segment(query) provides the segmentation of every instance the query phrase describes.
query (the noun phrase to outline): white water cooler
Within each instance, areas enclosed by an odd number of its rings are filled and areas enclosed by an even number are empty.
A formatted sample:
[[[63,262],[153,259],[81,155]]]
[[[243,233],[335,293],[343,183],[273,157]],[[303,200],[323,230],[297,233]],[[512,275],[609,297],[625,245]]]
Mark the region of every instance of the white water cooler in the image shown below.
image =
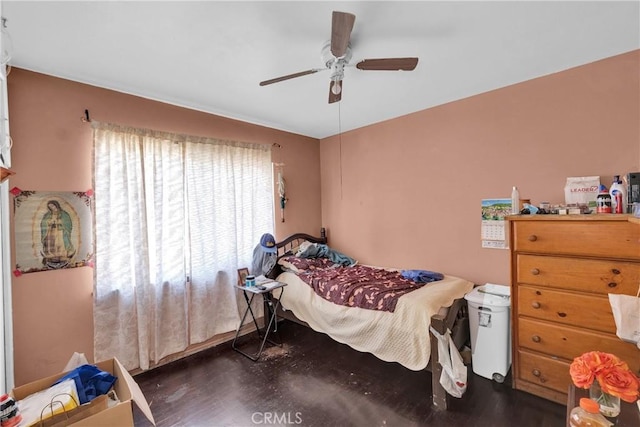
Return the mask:
[[[473,372],[478,375],[502,383],[511,367],[511,339],[510,316],[510,286],[491,284],[487,284],[475,288],[465,296],[469,310],[469,322],[471,339]]]

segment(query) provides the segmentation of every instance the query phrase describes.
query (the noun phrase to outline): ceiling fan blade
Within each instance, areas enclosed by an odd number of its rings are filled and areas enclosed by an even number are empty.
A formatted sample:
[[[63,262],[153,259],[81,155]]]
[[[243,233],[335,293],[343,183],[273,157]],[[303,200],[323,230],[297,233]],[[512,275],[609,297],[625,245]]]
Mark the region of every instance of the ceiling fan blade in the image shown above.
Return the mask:
[[[258,85],[263,86],[295,78],[315,73],[322,70],[323,69],[312,69],[310,70],[304,71],[283,76],[268,80],[260,82]]]
[[[350,37],[355,21],[355,15],[343,12],[333,11],[332,18],[331,45],[331,53],[337,58],[344,56],[347,50],[348,44],[349,46]]]
[[[388,70],[392,71],[396,70],[409,71],[414,70],[418,62],[418,58],[411,57],[407,58],[394,58],[372,59],[366,59],[357,63],[356,68],[363,70]]]
[[[329,93],[329,98],[328,102],[331,104],[332,103],[339,102],[341,99],[342,92],[343,86],[343,81],[337,81],[331,80],[330,84]]]

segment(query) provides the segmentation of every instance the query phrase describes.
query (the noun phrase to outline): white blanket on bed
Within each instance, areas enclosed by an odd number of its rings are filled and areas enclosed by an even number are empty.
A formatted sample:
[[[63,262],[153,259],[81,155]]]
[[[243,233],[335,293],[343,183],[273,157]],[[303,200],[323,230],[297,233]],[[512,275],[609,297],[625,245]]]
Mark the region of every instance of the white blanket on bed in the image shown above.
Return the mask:
[[[443,280],[430,283],[399,298],[395,311],[391,312],[341,306],[328,301],[316,294],[313,289],[293,273],[286,272],[279,275],[277,281],[287,283],[281,301],[282,307],[292,312],[297,318],[306,322],[314,330],[325,333],[337,341],[346,344],[359,351],[371,353],[383,361],[397,362],[411,370],[420,370],[425,369],[429,361],[431,351],[429,333],[430,318],[442,307],[449,307],[455,299],[460,298],[473,289],[473,283],[463,279],[447,275]]]

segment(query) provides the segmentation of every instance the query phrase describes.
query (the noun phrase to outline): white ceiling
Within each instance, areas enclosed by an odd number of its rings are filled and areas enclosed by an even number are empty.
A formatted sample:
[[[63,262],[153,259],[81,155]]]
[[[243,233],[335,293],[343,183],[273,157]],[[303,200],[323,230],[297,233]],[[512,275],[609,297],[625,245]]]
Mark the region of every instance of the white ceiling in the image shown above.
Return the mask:
[[[300,134],[320,138],[389,119],[640,48],[640,2],[589,1],[488,2],[426,1],[327,2],[107,1],[1,1],[1,7],[13,45],[10,65],[51,75]],[[322,72],[262,87],[260,81],[322,66],[319,49],[330,36],[332,10],[351,12],[357,16],[351,40],[353,53],[352,65],[364,58],[419,56],[418,67],[412,72],[362,71],[351,67],[346,70],[342,102],[328,105],[329,72]]]

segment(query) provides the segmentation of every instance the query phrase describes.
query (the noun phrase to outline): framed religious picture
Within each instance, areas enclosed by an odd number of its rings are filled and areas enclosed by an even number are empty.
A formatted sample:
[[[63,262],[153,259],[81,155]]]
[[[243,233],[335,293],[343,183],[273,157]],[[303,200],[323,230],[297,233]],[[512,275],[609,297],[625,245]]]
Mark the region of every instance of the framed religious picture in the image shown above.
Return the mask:
[[[85,192],[55,192],[23,191],[16,187],[10,191],[14,198],[15,247],[16,264],[14,274],[18,276],[24,273],[71,268],[93,265],[93,247],[92,214],[93,194],[92,190]]]
[[[244,286],[246,279],[246,278],[249,274],[249,272],[248,268],[240,268],[242,269],[238,269],[238,285],[240,286]]]

